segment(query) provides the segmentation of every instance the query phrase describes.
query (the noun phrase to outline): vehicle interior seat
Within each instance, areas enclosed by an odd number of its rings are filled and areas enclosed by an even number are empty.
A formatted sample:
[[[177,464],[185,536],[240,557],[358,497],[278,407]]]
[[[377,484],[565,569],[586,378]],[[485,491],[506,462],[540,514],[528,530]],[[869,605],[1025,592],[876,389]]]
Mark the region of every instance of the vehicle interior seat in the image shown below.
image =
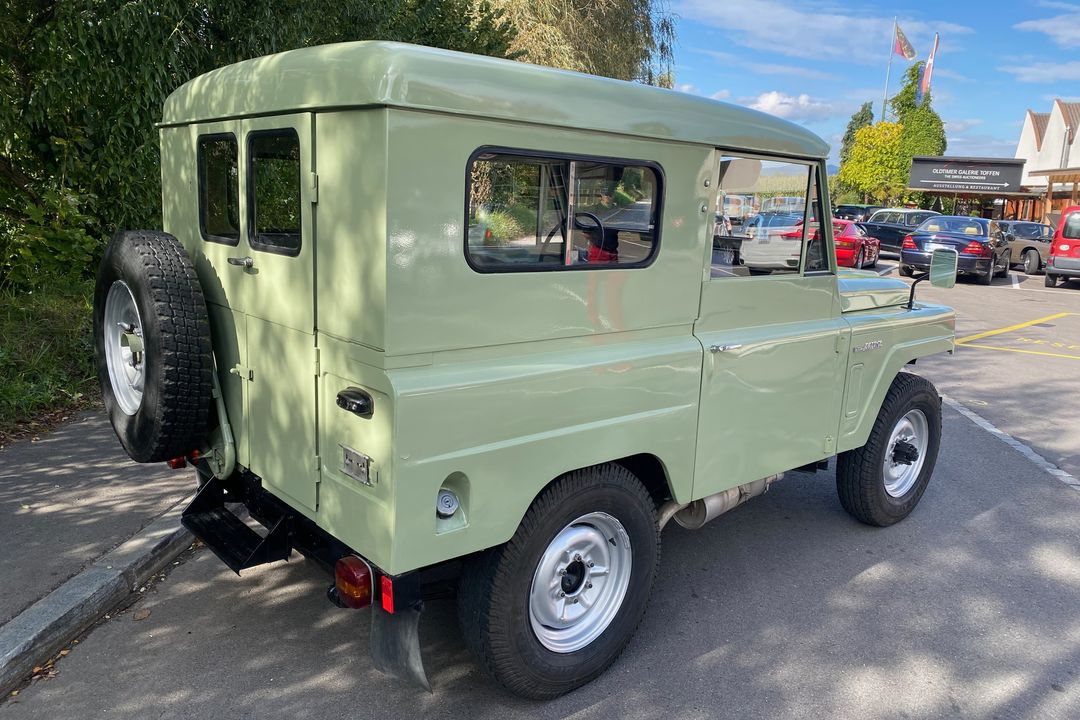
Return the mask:
[[[941,227],[936,224],[932,224],[927,226],[926,230],[929,232],[939,232],[941,231]]]
[[[978,228],[973,226],[965,226],[963,233],[969,235],[976,235],[980,234]]]

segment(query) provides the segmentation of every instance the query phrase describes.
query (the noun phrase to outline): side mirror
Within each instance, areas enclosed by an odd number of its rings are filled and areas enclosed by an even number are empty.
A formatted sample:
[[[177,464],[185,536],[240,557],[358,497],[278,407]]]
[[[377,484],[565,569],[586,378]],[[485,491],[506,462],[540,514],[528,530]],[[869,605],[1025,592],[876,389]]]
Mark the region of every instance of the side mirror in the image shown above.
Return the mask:
[[[932,254],[929,272],[929,279],[932,286],[942,288],[951,288],[955,285],[958,263],[958,254],[956,250],[939,248],[934,250]]]

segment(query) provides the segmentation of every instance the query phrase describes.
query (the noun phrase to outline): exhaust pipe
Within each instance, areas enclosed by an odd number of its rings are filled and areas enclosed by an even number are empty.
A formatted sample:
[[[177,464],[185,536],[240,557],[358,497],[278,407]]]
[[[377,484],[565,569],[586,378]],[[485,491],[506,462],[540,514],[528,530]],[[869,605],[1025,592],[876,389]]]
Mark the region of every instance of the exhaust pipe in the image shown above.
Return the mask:
[[[708,522],[742,504],[748,500],[766,492],[770,485],[783,477],[783,472],[756,480],[694,501],[686,505],[669,502],[660,510],[660,529],[672,518],[681,526],[687,529],[699,529]]]

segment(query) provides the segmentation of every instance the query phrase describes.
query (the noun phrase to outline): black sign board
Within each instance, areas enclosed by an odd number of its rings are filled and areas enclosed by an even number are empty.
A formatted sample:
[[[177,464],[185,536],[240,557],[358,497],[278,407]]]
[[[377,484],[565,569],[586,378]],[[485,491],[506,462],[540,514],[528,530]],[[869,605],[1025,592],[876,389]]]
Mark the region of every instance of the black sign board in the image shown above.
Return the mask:
[[[912,163],[908,187],[913,190],[995,194],[1014,193],[1020,191],[1024,160],[1020,159],[928,157],[914,157]]]

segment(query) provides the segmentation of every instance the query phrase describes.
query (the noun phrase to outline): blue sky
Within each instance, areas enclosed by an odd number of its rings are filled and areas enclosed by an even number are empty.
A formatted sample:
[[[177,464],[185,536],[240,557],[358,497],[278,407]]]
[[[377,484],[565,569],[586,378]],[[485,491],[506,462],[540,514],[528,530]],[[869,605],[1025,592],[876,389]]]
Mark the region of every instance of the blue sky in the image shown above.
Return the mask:
[[[949,155],[1013,157],[1027,108],[1048,112],[1054,97],[1080,102],[1080,4],[1053,0],[909,0],[905,2],[831,2],[827,0],[672,0],[672,8],[678,17],[678,39],[675,55],[676,84],[681,90],[750,106],[803,124],[833,144],[834,159],[849,117],[865,100],[874,102],[875,121],[879,119],[894,16],[921,59],[926,60],[936,31],[941,37],[933,74],[932,103],[945,122]],[[900,56],[893,57],[891,92],[896,92],[908,62]]]

